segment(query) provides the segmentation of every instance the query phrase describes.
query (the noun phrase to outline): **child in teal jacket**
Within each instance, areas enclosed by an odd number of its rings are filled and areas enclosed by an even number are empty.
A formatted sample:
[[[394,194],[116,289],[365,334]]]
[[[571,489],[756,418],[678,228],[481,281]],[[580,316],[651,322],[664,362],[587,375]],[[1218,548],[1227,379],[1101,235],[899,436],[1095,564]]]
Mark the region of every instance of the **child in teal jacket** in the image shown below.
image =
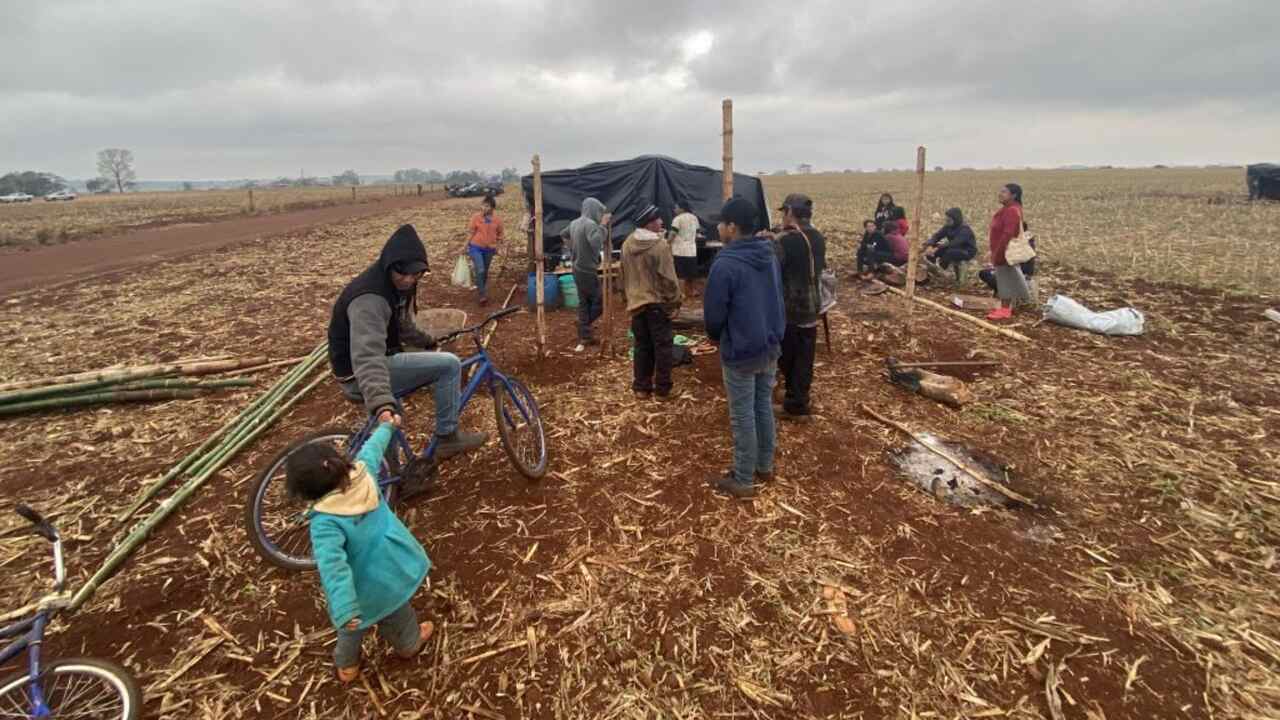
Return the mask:
[[[362,447],[352,463],[334,446],[308,445],[289,456],[286,467],[288,489],[293,495],[315,502],[310,513],[310,535],[330,618],[337,631],[335,662],[339,679],[349,683],[359,677],[361,641],[366,631],[375,625],[402,658],[415,657],[434,630],[431,621],[419,625],[410,601],[430,570],[430,561],[421,545],[389,508],[380,492],[375,478],[395,427],[395,416],[385,411],[380,417],[384,419]]]

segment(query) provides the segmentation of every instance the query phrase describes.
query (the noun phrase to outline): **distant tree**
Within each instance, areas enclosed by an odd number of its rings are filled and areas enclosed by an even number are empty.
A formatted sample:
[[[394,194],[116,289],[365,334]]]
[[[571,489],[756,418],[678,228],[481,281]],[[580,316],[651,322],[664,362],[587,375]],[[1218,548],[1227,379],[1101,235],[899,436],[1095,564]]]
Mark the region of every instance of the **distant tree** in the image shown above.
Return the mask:
[[[943,166],[937,165],[939,166],[935,166],[934,171],[937,172],[944,172],[944,170]]]
[[[134,159],[131,150],[116,148],[109,148],[99,151],[97,165],[100,176],[114,181],[118,191],[123,193],[127,184],[131,183],[137,178],[133,167]]]
[[[444,175],[436,170],[428,170],[426,174],[426,182],[434,182],[436,183],[444,181]]]
[[[194,190],[194,184],[188,181],[184,181],[182,184],[182,191],[190,191]]]
[[[86,182],[86,189],[92,193],[108,193],[111,191],[112,181],[106,178],[101,177],[91,179]]]
[[[333,176],[332,181],[335,186],[342,185],[348,185],[355,186],[361,184],[360,177],[354,170],[349,169],[338,175]]]
[[[250,189],[257,188],[259,184],[256,180],[247,180],[240,185],[240,189]]]
[[[398,170],[394,173],[394,182],[399,183],[418,183],[429,182],[429,172],[418,168],[410,168],[412,169]]]
[[[807,175],[812,173],[814,167],[810,164],[802,163],[798,164],[796,170],[797,174]]]
[[[506,184],[518,182],[520,179],[520,171],[516,168],[512,167],[510,168],[503,168],[500,178],[502,183]]]
[[[8,173],[0,178],[0,194],[7,194],[20,192],[36,196],[42,196],[67,187],[66,181],[52,173],[29,171]]]
[[[484,180],[483,176],[480,172],[473,170],[464,171],[457,170],[448,172],[444,177],[445,183],[455,184],[475,182],[480,182]]]
[[[778,171],[774,171],[773,175],[778,176],[785,176],[789,174],[790,173],[786,170],[776,170]]]

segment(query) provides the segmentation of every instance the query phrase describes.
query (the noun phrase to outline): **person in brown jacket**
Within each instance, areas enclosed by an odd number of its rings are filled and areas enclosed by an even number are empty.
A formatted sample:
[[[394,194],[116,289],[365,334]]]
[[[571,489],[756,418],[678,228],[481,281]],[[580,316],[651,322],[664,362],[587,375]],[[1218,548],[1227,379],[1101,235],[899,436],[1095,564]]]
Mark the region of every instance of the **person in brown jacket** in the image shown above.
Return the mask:
[[[633,389],[638,399],[647,399],[655,394],[660,398],[667,398],[672,390],[673,336],[671,319],[678,310],[683,298],[670,247],[663,235],[663,222],[658,207],[649,204],[635,218],[636,230],[628,236],[622,247],[622,269],[624,290],[635,343],[633,364],[634,374]]]

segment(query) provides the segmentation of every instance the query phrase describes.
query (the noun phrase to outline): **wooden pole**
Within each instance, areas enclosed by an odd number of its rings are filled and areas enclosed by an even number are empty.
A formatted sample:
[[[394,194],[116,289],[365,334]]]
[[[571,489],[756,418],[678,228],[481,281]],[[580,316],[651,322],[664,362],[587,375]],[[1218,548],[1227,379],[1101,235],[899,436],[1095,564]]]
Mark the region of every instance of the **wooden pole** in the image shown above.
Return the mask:
[[[733,167],[733,138],[732,99],[724,99],[722,105],[722,129],[723,145],[722,158],[723,162],[722,183],[722,199],[726,201],[732,198],[734,186]]]
[[[605,240],[602,249],[602,282],[601,286],[603,294],[602,315],[604,331],[601,346],[601,354],[607,355],[612,353],[613,318],[614,300],[612,296],[612,252],[611,219],[604,227]]]
[[[920,145],[917,149],[916,167],[917,184],[913,224],[913,232],[909,239],[909,254],[905,292],[905,300],[909,331],[913,312],[917,269],[921,247],[920,239],[922,235],[921,220],[924,190],[926,148]]]
[[[953,316],[960,318],[984,328],[990,330],[1019,341],[1030,342],[1031,338],[1009,329],[997,326],[985,321],[922,297],[908,298],[908,303],[912,300]],[[887,291],[907,297],[903,291],[893,287],[885,285]]]
[[[249,212],[254,214],[255,210],[253,192],[252,187],[248,191],[248,196]]]
[[[544,241],[542,184],[540,158],[536,153],[532,159],[534,199],[535,243],[536,304],[537,344],[539,356],[545,355],[546,335],[544,297],[545,290],[544,283],[545,264],[543,258]]]
[[[351,188],[351,194],[353,203],[356,199],[356,189],[354,185]]]

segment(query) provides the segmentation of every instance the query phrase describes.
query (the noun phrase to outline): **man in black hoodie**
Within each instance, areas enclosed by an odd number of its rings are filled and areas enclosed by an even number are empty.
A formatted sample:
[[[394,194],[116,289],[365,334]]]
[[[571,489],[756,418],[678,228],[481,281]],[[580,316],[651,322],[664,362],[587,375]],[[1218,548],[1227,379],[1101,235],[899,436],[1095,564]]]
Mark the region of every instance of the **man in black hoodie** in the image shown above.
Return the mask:
[[[961,208],[951,208],[946,211],[946,221],[943,227],[936,232],[925,245],[925,257],[944,271],[954,265],[972,260],[977,254],[976,240],[973,230],[965,223]]]
[[[785,394],[780,419],[810,422],[810,392],[816,348],[816,333],[821,303],[820,278],[825,266],[825,237],[811,224],[813,203],[808,196],[794,192],[785,199],[780,210],[783,214],[782,228],[775,236],[775,248],[780,259],[782,285],[786,314],[786,328],[778,370],[784,378]]]
[[[347,285],[334,304],[328,331],[330,365],[345,396],[354,401],[362,401],[369,413],[387,421],[398,415],[396,397],[418,387],[432,384],[436,409],[437,459],[441,460],[484,445],[487,434],[459,432],[460,360],[455,354],[440,352],[404,352],[406,344],[434,350],[436,341],[418,328],[415,317],[417,282],[429,268],[425,248],[412,224],[399,227],[385,244],[377,261]]]

